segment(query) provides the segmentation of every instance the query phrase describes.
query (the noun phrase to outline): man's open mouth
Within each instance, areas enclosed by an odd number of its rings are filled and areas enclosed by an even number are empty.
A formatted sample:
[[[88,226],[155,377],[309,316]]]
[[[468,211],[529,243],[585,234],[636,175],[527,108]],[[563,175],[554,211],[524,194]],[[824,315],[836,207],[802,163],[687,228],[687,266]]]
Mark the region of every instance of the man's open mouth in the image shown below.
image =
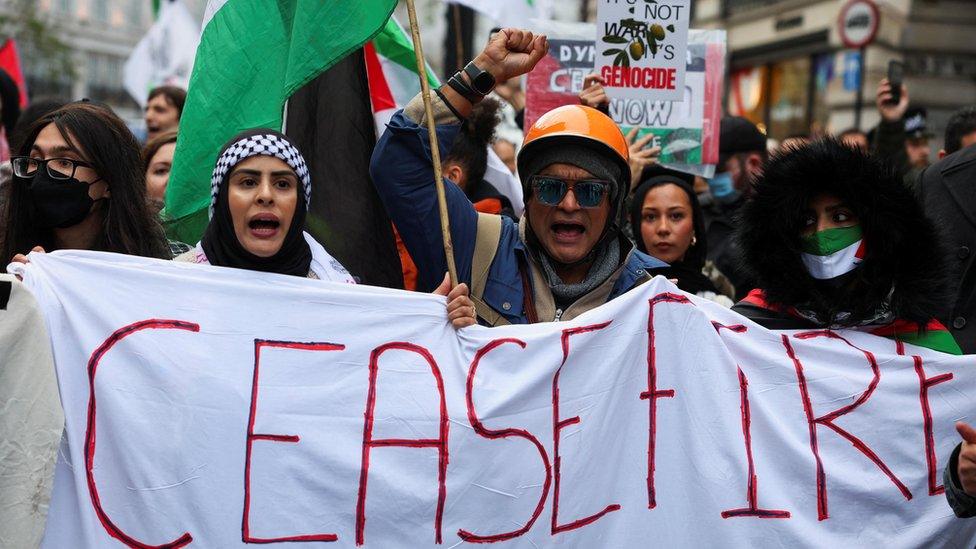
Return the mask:
[[[551,229],[557,236],[570,238],[579,236],[585,233],[585,228],[582,224],[562,222],[560,223],[555,223],[551,225]]]

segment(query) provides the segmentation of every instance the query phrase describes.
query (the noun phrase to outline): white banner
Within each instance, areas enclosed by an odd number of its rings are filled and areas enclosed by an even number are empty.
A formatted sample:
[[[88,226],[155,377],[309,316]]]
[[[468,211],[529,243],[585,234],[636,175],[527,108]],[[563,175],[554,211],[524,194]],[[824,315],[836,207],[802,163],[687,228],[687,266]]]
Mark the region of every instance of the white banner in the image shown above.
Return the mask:
[[[661,277],[571,322],[454,331],[446,321],[443,299],[429,295],[90,252],[38,253],[21,273],[46,313],[67,425],[44,542],[44,547],[234,547],[252,543],[320,541],[343,547],[450,547],[493,540],[506,547],[642,547],[657,543],[667,546],[973,547],[976,522],[954,519],[941,490],[942,467],[957,440],[952,423],[976,413],[974,357],[953,357],[857,332],[770,332],[708,301],[682,293]]]

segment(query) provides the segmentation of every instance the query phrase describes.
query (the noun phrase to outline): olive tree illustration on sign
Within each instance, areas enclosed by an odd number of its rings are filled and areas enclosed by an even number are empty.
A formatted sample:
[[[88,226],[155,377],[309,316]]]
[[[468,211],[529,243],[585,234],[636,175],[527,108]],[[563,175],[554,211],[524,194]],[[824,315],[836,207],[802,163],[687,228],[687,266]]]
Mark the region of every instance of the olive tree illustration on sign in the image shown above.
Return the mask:
[[[629,67],[631,59],[638,61],[647,57],[656,55],[659,48],[669,33],[675,32],[674,26],[670,24],[665,27],[656,23],[650,25],[646,22],[630,18],[620,20],[617,25],[607,24],[607,33],[601,40],[607,44],[618,45],[605,50],[602,55],[607,56],[614,56],[613,65]]]

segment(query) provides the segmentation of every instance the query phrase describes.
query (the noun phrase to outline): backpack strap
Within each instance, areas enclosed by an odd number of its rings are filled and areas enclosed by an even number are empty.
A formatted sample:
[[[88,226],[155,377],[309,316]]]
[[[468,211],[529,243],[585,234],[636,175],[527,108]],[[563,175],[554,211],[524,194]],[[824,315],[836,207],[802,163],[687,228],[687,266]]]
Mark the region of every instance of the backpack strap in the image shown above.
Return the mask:
[[[511,324],[500,314],[482,300],[490,269],[498,249],[501,236],[502,222],[502,216],[482,213],[478,212],[476,240],[472,262],[470,299],[474,302],[477,316],[484,320],[490,327]]]

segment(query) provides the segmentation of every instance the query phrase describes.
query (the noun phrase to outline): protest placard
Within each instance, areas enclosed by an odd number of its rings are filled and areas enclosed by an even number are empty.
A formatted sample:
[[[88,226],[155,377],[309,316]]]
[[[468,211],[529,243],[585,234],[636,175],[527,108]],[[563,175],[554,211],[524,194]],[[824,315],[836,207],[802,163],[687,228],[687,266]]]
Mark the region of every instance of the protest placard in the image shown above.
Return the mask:
[[[659,146],[662,150],[659,162],[669,167],[701,173],[700,165],[712,165],[718,162],[726,47],[724,30],[689,30],[686,58],[686,77],[682,101],[666,101],[647,99],[610,99],[609,113],[625,134],[637,126],[639,138],[651,132],[655,137],[648,146]],[[544,113],[559,106],[578,103],[586,76],[591,74],[597,47],[591,39],[594,27],[590,24],[572,25],[561,24],[548,30],[550,38],[550,52],[527,77],[526,122],[527,128]]]
[[[52,341],[67,429],[43,545],[47,547],[236,547],[256,543],[329,542],[338,547],[443,547],[492,542],[505,547],[643,547],[652,539],[671,546],[971,547],[976,540],[976,522],[954,519],[943,494],[941,471],[958,440],[952,421],[973,420],[976,404],[970,389],[976,380],[972,357],[949,356],[854,330],[771,332],[714,303],[680,292],[663,277],[568,322],[452,330],[441,297],[261,273],[90,252],[33,253],[31,265],[16,267],[44,310]]]
[[[607,94],[616,99],[682,100],[685,77],[685,63],[690,11],[690,0],[598,0],[596,38],[598,48],[595,69],[607,81]]]

